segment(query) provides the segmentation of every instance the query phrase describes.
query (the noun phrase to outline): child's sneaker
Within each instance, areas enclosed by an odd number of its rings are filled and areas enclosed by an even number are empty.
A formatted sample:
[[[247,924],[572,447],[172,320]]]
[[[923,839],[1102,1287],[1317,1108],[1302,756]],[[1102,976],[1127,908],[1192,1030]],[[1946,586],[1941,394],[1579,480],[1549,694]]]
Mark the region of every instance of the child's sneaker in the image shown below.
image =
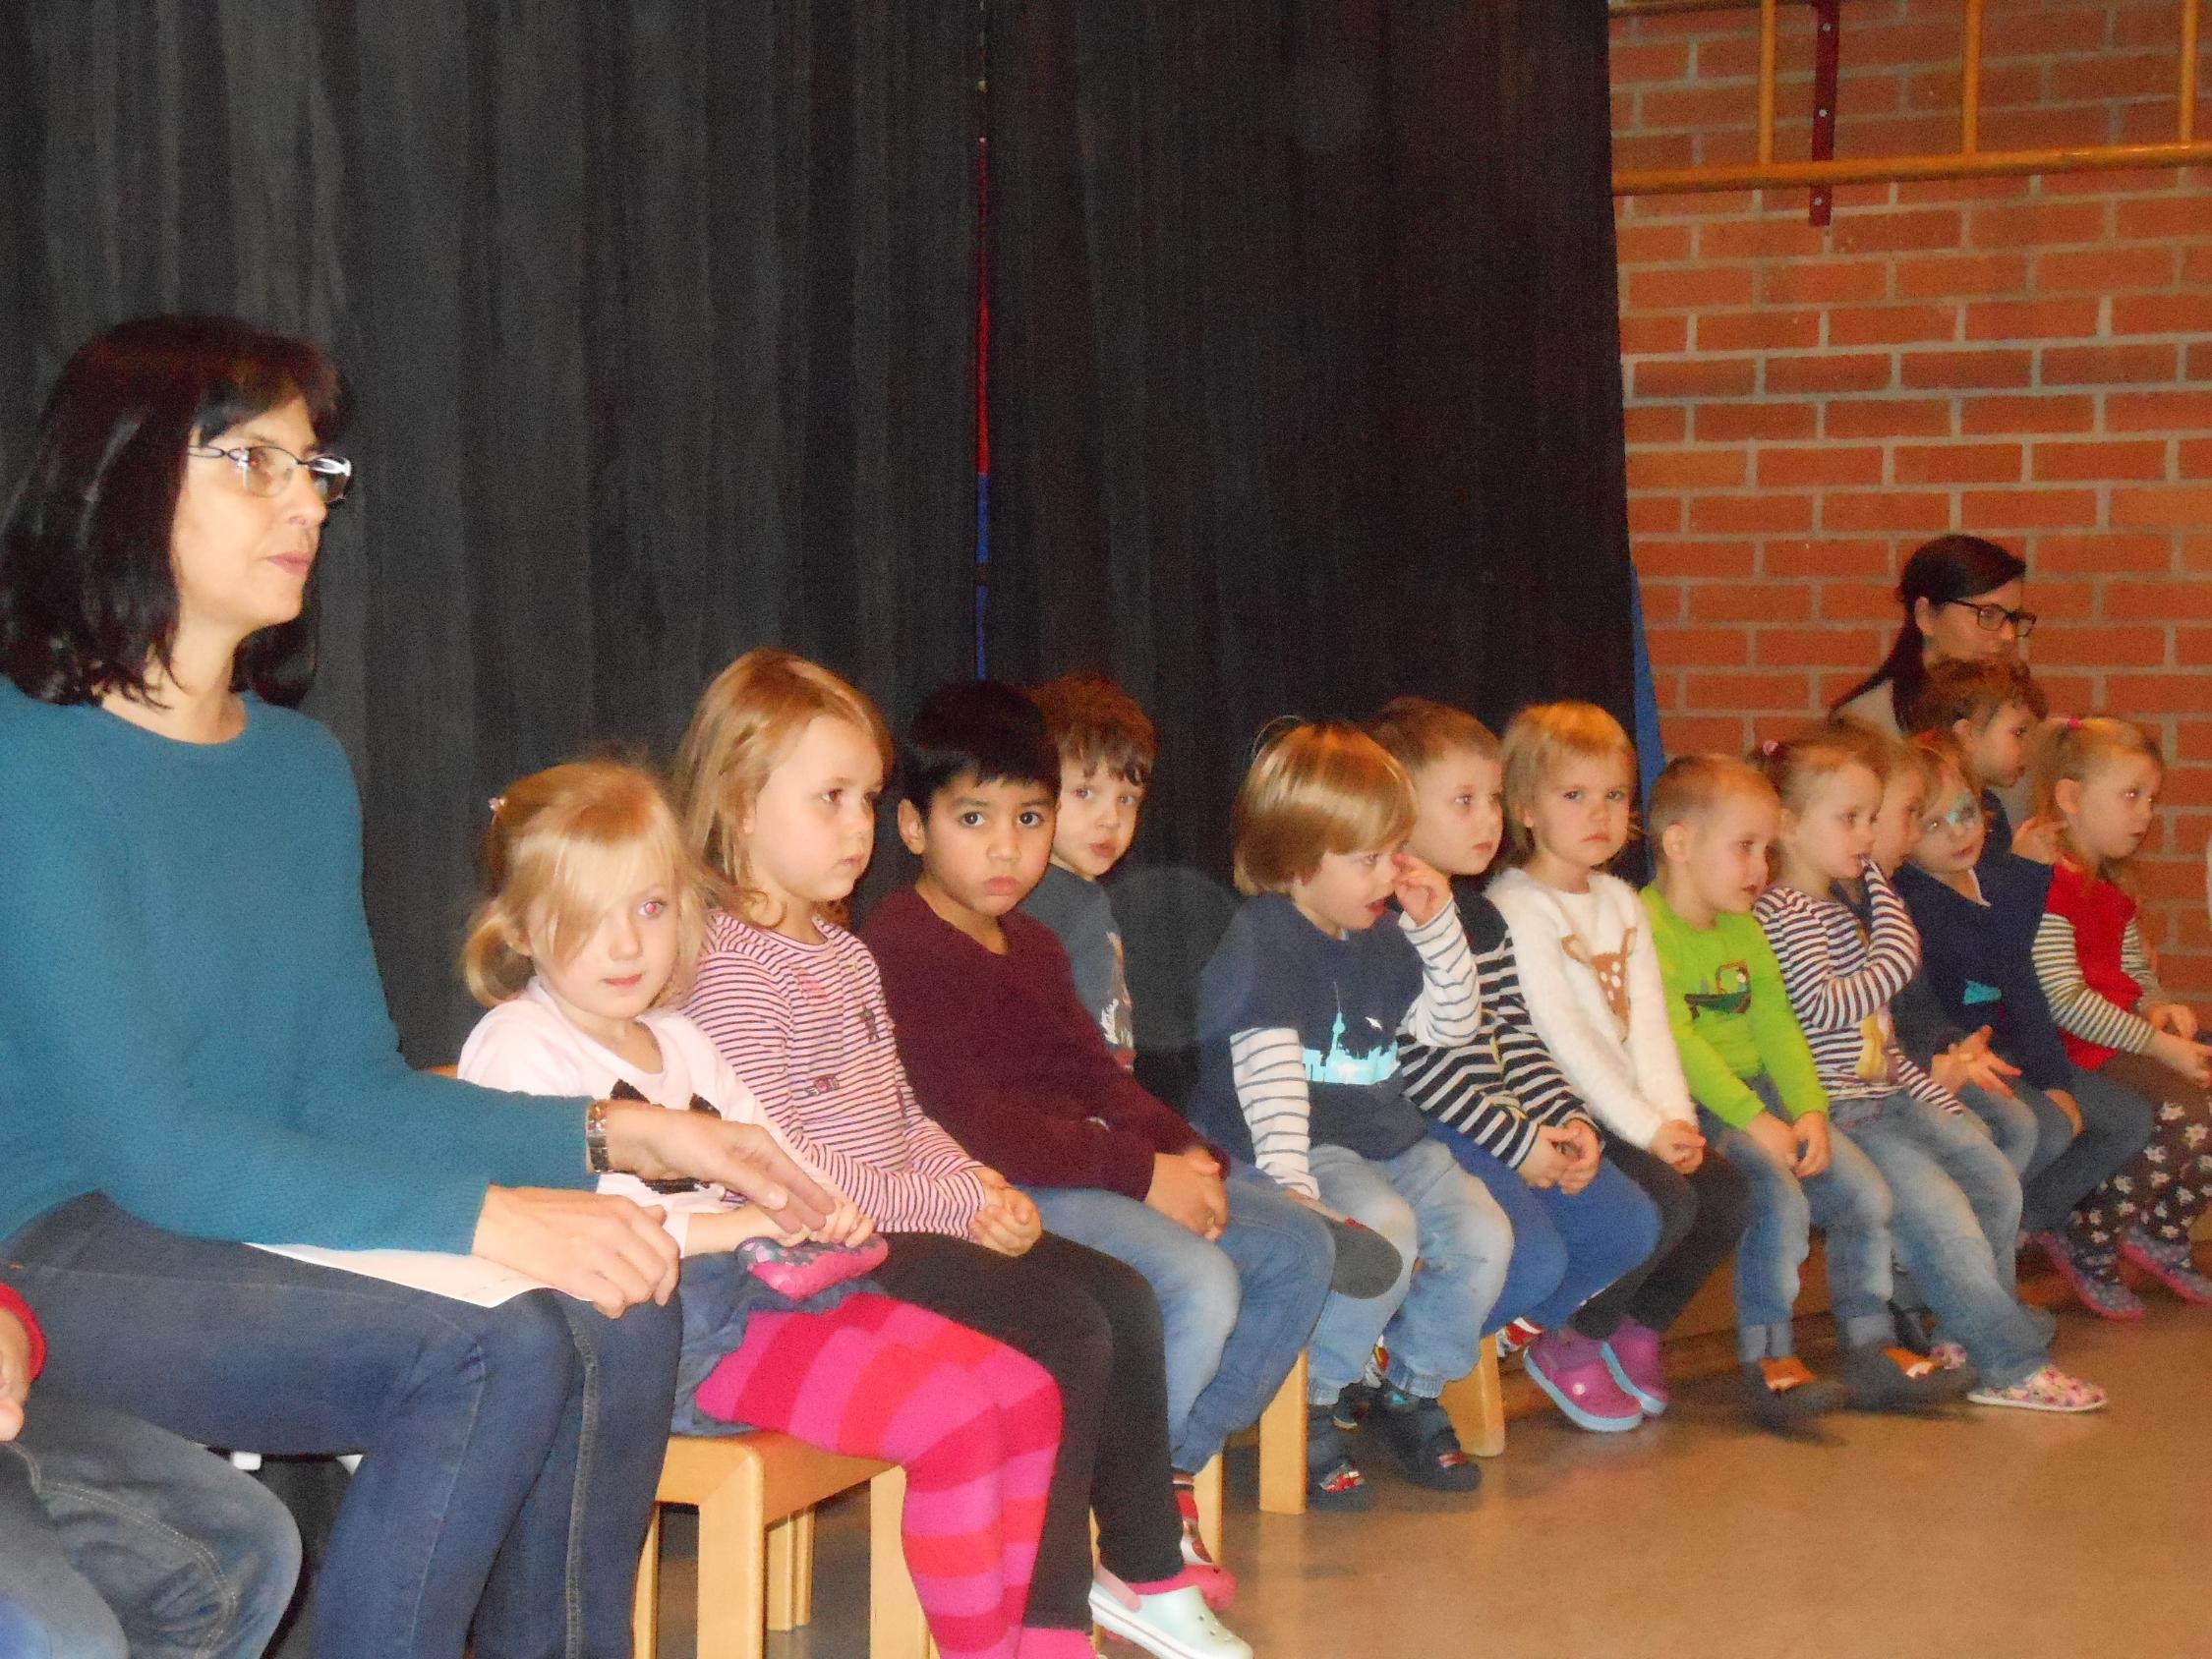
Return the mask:
[[[1663,1413],[1671,1400],[1664,1383],[1659,1334],[1632,1320],[1624,1320],[1609,1339],[1600,1344],[1607,1367],[1619,1388],[1638,1403],[1645,1414],[1655,1416]]]
[[[1308,1410],[1308,1500],[1310,1507],[1326,1511],[1363,1511],[1369,1507],[1373,1497],[1352,1456],[1350,1433],[1335,1420],[1335,1404],[1310,1403]]]
[[[1224,1611],[1233,1603],[1237,1587],[1235,1578],[1211,1557],[1199,1526],[1194,1476],[1176,1470],[1172,1475],[1172,1485],[1181,1523],[1181,1550],[1186,1566],[1198,1571],[1197,1583],[1209,1606],[1217,1612]]]
[[[1194,1582],[1141,1594],[1104,1569],[1096,1571],[1088,1604],[1097,1626],[1160,1659],[1252,1659],[1252,1647],[1221,1625]]]
[[[2186,1237],[2177,1240],[2157,1240],[2139,1228],[2129,1228],[2121,1234],[2120,1255],[2166,1287],[2178,1298],[2197,1305],[2212,1305],[2212,1279],[2196,1270],[2191,1249]]]
[[[1747,1413],[1759,1424],[1770,1429],[1782,1429],[1835,1408],[1844,1403],[1844,1391],[1836,1384],[1821,1381],[1796,1356],[1766,1357],[1741,1365],[1741,1388]]]
[[[1854,1406],[1867,1410],[1909,1410],[1946,1404],[1960,1399],[1977,1381],[1968,1368],[1963,1348],[1955,1348],[1956,1365],[1945,1363],[1950,1356],[1923,1355],[1898,1347],[1886,1347],[1870,1344],[1847,1349],[1838,1365]]]
[[[2057,1413],[2080,1413],[2102,1409],[2108,1401],[2103,1389],[2064,1373],[2048,1363],[2020,1383],[2007,1388],[1979,1387],[1966,1396],[1972,1403]]]
[[[1573,1424],[1593,1432],[1620,1432],[1635,1428],[1644,1420],[1640,1404],[1617,1386],[1599,1344],[1567,1327],[1543,1333],[1525,1350],[1524,1370]]]
[[[1465,1492],[1474,1490],[1481,1482],[1482,1470],[1463,1450],[1447,1413],[1435,1398],[1415,1397],[1391,1384],[1377,1395],[1365,1427],[1391,1453],[1409,1479],[1418,1485],[1436,1491]]]
[[[1493,1339],[1497,1358],[1502,1361],[1522,1352],[1543,1333],[1544,1328],[1524,1317],[1518,1317],[1496,1332]]]
[[[2147,1311],[2141,1300],[2119,1280],[2113,1267],[2089,1261],[2073,1243],[2058,1231],[2036,1233],[2034,1242],[2086,1308],[2101,1317],[2121,1323],[2141,1320]]]

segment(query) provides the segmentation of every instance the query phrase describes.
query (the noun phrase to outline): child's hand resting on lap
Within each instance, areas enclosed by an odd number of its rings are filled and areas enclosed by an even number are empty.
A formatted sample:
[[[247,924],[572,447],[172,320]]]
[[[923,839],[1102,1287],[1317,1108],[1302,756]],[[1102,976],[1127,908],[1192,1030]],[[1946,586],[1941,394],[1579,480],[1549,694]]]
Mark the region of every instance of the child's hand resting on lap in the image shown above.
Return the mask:
[[[1558,1185],[1575,1159],[1576,1144],[1573,1136],[1563,1129],[1543,1126],[1539,1128],[1536,1138],[1517,1170],[1524,1182],[1533,1189],[1547,1189]]]
[[[1010,1258],[1023,1255],[1041,1235],[1041,1218],[1028,1196],[1012,1186],[1001,1173],[986,1167],[973,1172],[986,1190],[986,1202],[971,1222],[968,1233],[969,1240]]]
[[[1647,1148],[1650,1153],[1666,1164],[1678,1173],[1686,1176],[1693,1173],[1702,1163],[1706,1141],[1694,1123],[1670,1118],[1663,1121]]]
[[[1210,1157],[1205,1157],[1202,1166],[1182,1153],[1154,1155],[1154,1173],[1145,1200],[1147,1205],[1208,1241],[1218,1238],[1227,1222],[1228,1208],[1224,1186]]]
[[[1800,1155],[1800,1145],[1791,1125],[1770,1111],[1760,1111],[1743,1127],[1743,1132],[1763,1149],[1775,1163],[1794,1173]]]
[[[1829,1167],[1832,1156],[1832,1128],[1829,1116],[1825,1113],[1807,1112],[1792,1124],[1793,1137],[1801,1153],[1791,1172],[1800,1179],[1808,1179],[1825,1172]]]
[[[1571,1138],[1574,1150],[1570,1163],[1558,1179],[1559,1190],[1569,1196],[1579,1194],[1596,1178],[1602,1157],[1602,1143],[1595,1127],[1587,1121],[1577,1119],[1564,1125],[1562,1132]]]
[[[2169,1030],[2161,1029],[2154,1035],[2148,1053],[2170,1068],[2200,1087],[2212,1086],[2212,1048]]]

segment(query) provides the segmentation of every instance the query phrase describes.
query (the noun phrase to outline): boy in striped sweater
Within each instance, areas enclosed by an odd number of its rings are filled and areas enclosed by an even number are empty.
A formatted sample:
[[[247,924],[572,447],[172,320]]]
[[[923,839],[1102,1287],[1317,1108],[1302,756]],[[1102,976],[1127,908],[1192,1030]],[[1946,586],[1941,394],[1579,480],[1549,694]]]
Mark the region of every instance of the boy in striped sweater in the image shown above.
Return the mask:
[[[1475,885],[1494,859],[1503,835],[1500,752],[1496,736],[1471,715],[1422,697],[1395,699],[1368,722],[1368,731],[1406,769],[1414,783],[1418,813],[1407,850],[1453,881],[1456,907],[1475,958],[1478,989],[1475,1038],[1462,1046],[1404,1045],[1402,1056],[1408,1096],[1430,1118],[1429,1131],[1490,1193],[1513,1224],[1514,1253],[1488,1327],[1498,1331],[1500,1352],[1511,1353],[1565,1326],[1587,1301],[1652,1255],[1659,1238],[1659,1210],[1640,1188],[1603,1156],[1597,1125],[1537,1031],[1524,997],[1506,920]],[[1571,1418],[1586,1427],[1629,1429],[1642,1421],[1642,1412],[1624,1398],[1612,1412],[1588,1396],[1572,1401]]]

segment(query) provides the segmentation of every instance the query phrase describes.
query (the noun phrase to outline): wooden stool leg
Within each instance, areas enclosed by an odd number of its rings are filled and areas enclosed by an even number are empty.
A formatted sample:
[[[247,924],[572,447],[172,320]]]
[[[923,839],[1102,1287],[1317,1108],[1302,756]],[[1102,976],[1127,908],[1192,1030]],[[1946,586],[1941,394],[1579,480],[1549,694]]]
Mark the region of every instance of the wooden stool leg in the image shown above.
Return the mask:
[[[636,1583],[633,1592],[633,1659],[657,1659],[659,1621],[659,1557],[661,1537],[661,1512],[657,1505],[650,1516],[644,1542]]]
[[[1193,1476],[1198,1532],[1207,1552],[1218,1564],[1222,1559],[1222,1542],[1224,1492],[1224,1466],[1222,1455],[1217,1454]]]
[[[1307,1508],[1307,1421],[1308,1360],[1303,1351],[1279,1392],[1262,1414],[1259,1426],[1259,1508],[1264,1514],[1303,1515]]]
[[[901,1520],[906,1486],[905,1470],[895,1465],[870,1482],[870,1659],[936,1659],[937,1649],[931,1637],[903,1555]]]
[[[768,1528],[766,1539],[767,1580],[766,1628],[771,1631],[786,1632],[810,1624],[815,1533],[815,1513],[810,1507]]]
[[[1471,1373],[1446,1387],[1439,1398],[1465,1450],[1473,1456],[1492,1459],[1504,1451],[1505,1435],[1501,1389],[1494,1338],[1483,1339],[1477,1365]]]
[[[737,1466],[730,1479],[699,1505],[697,1598],[697,1659],[762,1659],[765,1649],[766,1571],[764,1478],[758,1461],[747,1460]]]

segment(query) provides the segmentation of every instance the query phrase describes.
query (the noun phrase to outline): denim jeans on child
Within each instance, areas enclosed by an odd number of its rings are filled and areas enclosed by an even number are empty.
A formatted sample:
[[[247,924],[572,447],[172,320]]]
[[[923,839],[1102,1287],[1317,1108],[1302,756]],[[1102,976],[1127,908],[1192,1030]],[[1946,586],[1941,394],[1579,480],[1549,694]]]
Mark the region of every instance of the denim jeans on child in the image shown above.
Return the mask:
[[[2072,1134],[2057,1160],[2023,1179],[2022,1227],[2031,1233],[2060,1230],[2071,1212],[2108,1178],[2125,1168],[2142,1153],[2154,1129],[2155,1108],[2149,1100],[2101,1073],[2074,1066],[2069,1090],[2082,1116],[2082,1129]]]
[[[1482,1331],[1497,1298],[1513,1247],[1512,1227],[1494,1199],[1436,1140],[1425,1139],[1392,1158],[1372,1161],[1336,1145],[1312,1145],[1309,1158],[1324,1203],[1380,1233],[1399,1251],[1404,1264],[1397,1282],[1381,1296],[1358,1300],[1334,1293],[1327,1298],[1310,1345],[1310,1401],[1327,1404],[1366,1372],[1378,1341],[1389,1347],[1388,1380],[1412,1396],[1427,1399],[1474,1368]]]
[[[124,1659],[124,1654],[161,1659],[254,1659],[288,1605],[300,1563],[300,1539],[285,1506],[264,1488],[199,1445],[123,1414],[34,1385],[21,1436],[0,1447],[0,1655],[53,1654],[59,1659]]]
[[[1158,1300],[1164,1327],[1170,1445],[1175,1468],[1194,1473],[1219,1452],[1228,1436],[1252,1424],[1280,1387],[1313,1330],[1328,1292],[1334,1251],[1327,1225],[1317,1212],[1289,1198],[1277,1184],[1249,1165],[1237,1163],[1225,1178],[1231,1220],[1219,1239],[1210,1243],[1147,1205],[1096,1188],[1027,1188],[1048,1230],[1124,1261],[1147,1279]]]
[[[2011,1095],[2005,1095],[1974,1084],[1964,1084],[1953,1091],[1987,1129],[2024,1186],[2063,1156],[2073,1136],[2072,1124],[2043,1091],[2027,1083],[2024,1077],[2010,1080]]]
[[[1814,1225],[1824,1231],[1833,1311],[1838,1334],[1848,1347],[1881,1342],[1892,1331],[1888,1305],[1892,1289],[1890,1188],[1872,1162],[1845,1134],[1832,1132],[1830,1165],[1822,1173],[1801,1179],[1747,1131],[1727,1124],[1701,1108],[1699,1124],[1712,1143],[1746,1179],[1753,1193],[1753,1216],[1734,1251],[1734,1287],[1740,1359],[1746,1362],[1788,1356],[1794,1352],[1792,1315]],[[1763,1074],[1747,1081],[1777,1121],[1788,1122],[1771,1079]]]
[[[1649,1197],[1610,1162],[1601,1162],[1592,1181],[1577,1194],[1530,1186],[1516,1171],[1451,1127],[1433,1123],[1429,1134],[1448,1149],[1461,1168],[1481,1181],[1506,1216],[1512,1230],[1511,1255],[1504,1282],[1483,1330],[1485,1336],[1521,1317],[1547,1331],[1565,1322],[1589,1299],[1652,1254],[1659,1233],[1659,1212]]]
[[[474,1614],[478,1653],[627,1652],[635,1567],[665,1450],[679,1336],[679,1309],[644,1304],[611,1321],[575,1299],[548,1291],[523,1294],[491,1309],[234,1244],[185,1237],[142,1223],[99,1196],[60,1204],[0,1245],[0,1272],[38,1311],[50,1357],[36,1390],[48,1388],[133,1414],[203,1444],[281,1454],[362,1452],[317,1581],[318,1651],[459,1657]]]
[[[2017,1385],[2048,1361],[2048,1344],[2012,1291],[2012,1275],[2000,1266],[2012,1260],[2020,1208],[2020,1187],[2010,1166],[1979,1121],[1927,1104],[1900,1090],[1870,1102],[1842,1101],[1833,1107],[1835,1122],[1879,1170],[1892,1193],[1892,1236],[1898,1257],[1934,1310],[1944,1335],[1960,1344],[1987,1383],[2000,1388]]]

